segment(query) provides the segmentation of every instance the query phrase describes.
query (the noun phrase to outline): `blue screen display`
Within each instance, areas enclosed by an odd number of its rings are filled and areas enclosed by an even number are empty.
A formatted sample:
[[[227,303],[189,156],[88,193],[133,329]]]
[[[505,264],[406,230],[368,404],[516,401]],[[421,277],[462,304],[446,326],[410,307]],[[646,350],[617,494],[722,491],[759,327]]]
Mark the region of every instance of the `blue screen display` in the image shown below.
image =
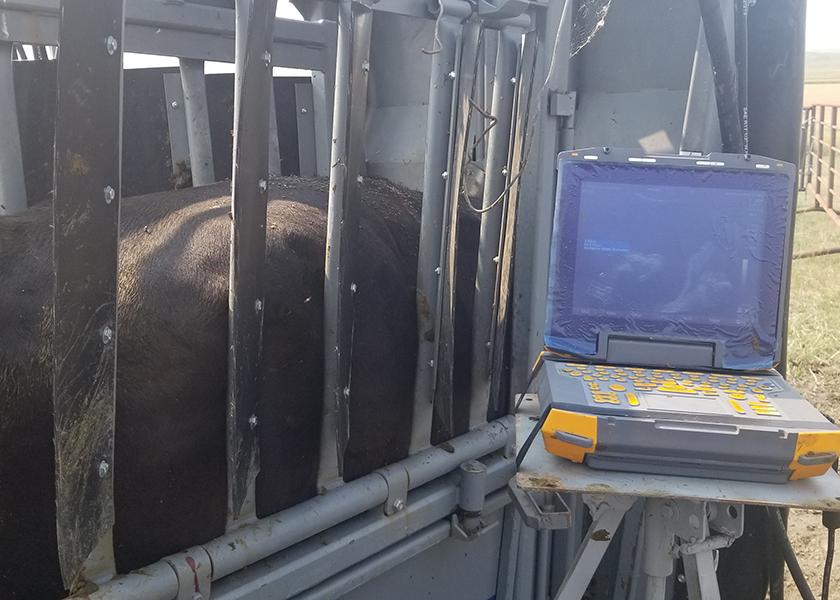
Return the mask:
[[[598,334],[602,331],[723,343],[725,368],[770,368],[778,345],[777,324],[789,204],[788,178],[785,174],[634,165],[562,162],[551,262],[545,343],[553,349],[585,355],[596,356]]]

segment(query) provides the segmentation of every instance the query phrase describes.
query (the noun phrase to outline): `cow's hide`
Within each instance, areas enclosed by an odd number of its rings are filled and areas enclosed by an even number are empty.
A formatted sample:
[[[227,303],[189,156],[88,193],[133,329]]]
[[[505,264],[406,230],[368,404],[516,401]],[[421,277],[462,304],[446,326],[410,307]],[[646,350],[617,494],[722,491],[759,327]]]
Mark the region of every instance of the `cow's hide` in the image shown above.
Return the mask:
[[[115,479],[115,545],[118,568],[122,573],[223,534],[226,514],[225,415],[230,218],[229,183],[126,199],[121,208]],[[56,554],[52,404],[52,219],[50,207],[37,207],[22,215],[0,219],[0,532],[0,598],[56,597],[62,593]],[[322,323],[327,181],[314,179],[284,178],[272,183],[268,213],[263,368],[259,407],[261,471],[257,481],[257,512],[261,517],[315,495],[322,404]],[[406,456],[410,432],[417,339],[415,289],[421,196],[381,180],[365,179],[356,257],[351,423],[345,478],[351,479]],[[438,421],[436,439],[466,429],[466,380],[478,220],[462,213],[456,324],[456,432],[446,432]]]

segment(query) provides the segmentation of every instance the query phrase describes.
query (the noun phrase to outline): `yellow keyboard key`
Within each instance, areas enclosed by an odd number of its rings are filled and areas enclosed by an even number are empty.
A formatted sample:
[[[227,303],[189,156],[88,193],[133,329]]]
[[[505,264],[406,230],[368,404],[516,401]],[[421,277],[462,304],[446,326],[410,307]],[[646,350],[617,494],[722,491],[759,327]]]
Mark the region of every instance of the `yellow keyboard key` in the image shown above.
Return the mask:
[[[618,392],[627,390],[625,386],[620,384],[613,384],[609,386],[610,390]]]
[[[746,413],[745,409],[742,406],[739,402],[733,399],[730,399],[729,402],[732,408],[739,414],[745,415]]]
[[[638,398],[635,394],[631,393],[627,393],[626,395],[628,402],[630,406],[639,406],[640,402]]]

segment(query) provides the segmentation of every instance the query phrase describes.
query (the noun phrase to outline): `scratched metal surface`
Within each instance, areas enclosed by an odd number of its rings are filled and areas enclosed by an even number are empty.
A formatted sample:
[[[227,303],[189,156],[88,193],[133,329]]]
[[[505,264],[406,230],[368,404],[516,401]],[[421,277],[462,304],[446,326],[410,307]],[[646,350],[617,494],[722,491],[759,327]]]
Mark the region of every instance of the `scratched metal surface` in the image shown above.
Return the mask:
[[[832,471],[821,477],[779,484],[769,484],[659,475],[637,474],[591,469],[583,465],[575,464],[550,454],[544,448],[540,435],[534,441],[516,475],[518,485],[525,490],[557,489],[561,491],[686,499],[709,500],[758,505],[796,507],[817,510],[840,510],[840,476]],[[517,441],[521,444],[536,424],[539,410],[536,400],[524,401],[516,417]]]

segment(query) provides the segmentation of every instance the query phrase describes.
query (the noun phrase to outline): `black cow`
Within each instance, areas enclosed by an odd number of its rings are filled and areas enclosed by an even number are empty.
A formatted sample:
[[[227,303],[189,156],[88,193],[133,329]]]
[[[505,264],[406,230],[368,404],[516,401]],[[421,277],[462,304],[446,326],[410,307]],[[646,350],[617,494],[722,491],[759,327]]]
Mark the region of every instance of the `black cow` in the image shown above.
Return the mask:
[[[118,311],[119,319],[115,459],[115,548],[118,568],[122,573],[223,534],[226,514],[225,417],[230,216],[229,184],[224,184],[126,199],[122,205]],[[63,594],[56,554],[52,413],[52,217],[49,205],[0,220],[0,516],[0,598],[52,598]],[[322,329],[327,180],[285,178],[272,182],[268,213],[263,368],[259,407],[261,471],[256,486],[257,516],[267,515],[315,495],[322,402]],[[352,479],[407,456],[418,336],[415,295],[421,195],[381,180],[364,180],[354,280],[357,284],[352,375],[351,433],[344,478]],[[434,435],[438,440],[465,430],[468,411],[466,382],[478,223],[474,216],[463,212],[459,264],[459,299],[456,315],[456,431],[448,433],[439,421]]]

